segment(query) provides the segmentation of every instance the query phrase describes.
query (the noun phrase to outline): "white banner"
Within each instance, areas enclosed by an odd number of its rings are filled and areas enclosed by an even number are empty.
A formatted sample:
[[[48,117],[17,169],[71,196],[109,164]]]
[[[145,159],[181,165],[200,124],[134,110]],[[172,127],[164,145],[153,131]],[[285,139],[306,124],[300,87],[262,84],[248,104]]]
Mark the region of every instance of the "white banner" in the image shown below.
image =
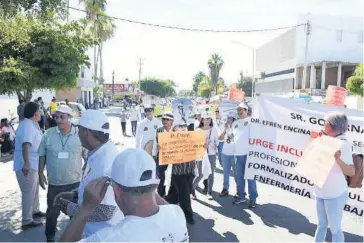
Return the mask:
[[[349,126],[346,135],[347,139],[353,142],[354,151],[363,153],[363,134],[364,124],[363,111],[348,109],[325,105],[317,104],[309,104],[288,99],[264,96],[260,96],[255,102],[253,106],[252,122],[250,131],[249,152],[245,172],[245,179],[254,179],[260,182],[278,187],[284,190],[309,198],[314,198],[313,193],[313,183],[296,172],[298,156],[300,156],[308,144],[311,131],[319,132],[322,128],[325,114],[331,111],[337,111],[344,112],[347,116],[349,120]],[[355,189],[349,188],[349,199],[344,210],[355,214],[359,216],[363,216],[363,208],[364,194],[362,189]]]

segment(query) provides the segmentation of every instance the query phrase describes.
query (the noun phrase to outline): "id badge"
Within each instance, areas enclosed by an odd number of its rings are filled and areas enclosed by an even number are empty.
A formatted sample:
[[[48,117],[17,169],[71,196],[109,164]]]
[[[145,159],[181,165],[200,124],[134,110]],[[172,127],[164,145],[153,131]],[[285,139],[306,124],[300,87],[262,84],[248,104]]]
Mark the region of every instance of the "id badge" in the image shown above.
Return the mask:
[[[68,159],[69,157],[69,153],[67,152],[59,152],[58,155],[58,159]]]

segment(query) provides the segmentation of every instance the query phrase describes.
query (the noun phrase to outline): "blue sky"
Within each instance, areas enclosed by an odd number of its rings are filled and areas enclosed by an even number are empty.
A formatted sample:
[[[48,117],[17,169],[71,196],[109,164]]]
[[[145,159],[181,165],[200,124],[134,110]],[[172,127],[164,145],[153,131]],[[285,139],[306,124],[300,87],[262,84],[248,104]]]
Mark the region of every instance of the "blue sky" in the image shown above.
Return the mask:
[[[217,53],[221,55],[225,62],[221,75],[227,83],[233,83],[238,79],[240,70],[252,74],[252,51],[243,45],[233,44],[232,41],[241,42],[248,46],[258,47],[285,31],[262,32],[253,34],[199,33],[148,27],[119,21],[115,21],[117,28],[114,38],[106,42],[104,49],[104,74],[106,82],[110,82],[112,70],[115,70],[116,80],[122,81],[126,78],[133,80],[138,80],[138,59],[142,57],[144,62],[142,76],[152,76],[171,79],[178,84],[180,89],[191,88],[193,76],[199,71],[208,72],[207,61],[212,53]],[[297,15],[307,13],[340,16],[363,16],[364,0],[224,0],[108,0],[107,14],[124,18],[152,23],[194,28],[211,29],[262,29],[297,25]],[[81,17],[83,14],[70,10],[72,20]],[[82,8],[78,0],[70,0],[70,6]]]

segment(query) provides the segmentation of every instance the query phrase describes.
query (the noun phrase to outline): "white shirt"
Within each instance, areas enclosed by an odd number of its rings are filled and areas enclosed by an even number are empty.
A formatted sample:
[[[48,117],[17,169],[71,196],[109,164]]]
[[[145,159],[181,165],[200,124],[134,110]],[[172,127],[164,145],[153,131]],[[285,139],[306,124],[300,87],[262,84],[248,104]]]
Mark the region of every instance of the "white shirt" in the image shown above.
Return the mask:
[[[234,150],[235,144],[234,146],[233,130],[232,126],[231,126],[227,128],[226,131],[224,143],[222,150],[223,155],[234,156]],[[228,141],[228,137],[230,137],[229,142]]]
[[[199,120],[195,119],[194,124],[194,130],[197,130],[199,128],[200,122]]]
[[[10,126],[4,126],[2,129],[2,133],[10,133],[10,134],[9,136],[11,141],[15,141],[14,140],[16,136],[14,129]]]
[[[216,155],[217,153],[217,147],[219,143],[218,136],[218,132],[216,128],[214,127],[211,128],[207,130],[201,129],[198,130],[204,131],[206,135],[207,147],[208,156],[209,155]]]
[[[248,154],[248,150],[250,131],[250,119],[249,117],[244,119],[239,119],[234,122],[232,126],[233,130],[234,140],[234,155],[237,156],[241,156],[246,155]]]
[[[336,198],[340,196],[348,190],[347,182],[345,176],[342,171],[338,164],[334,160],[336,159],[332,158],[333,162],[333,166],[329,173],[327,178],[322,188],[315,186],[314,189],[314,193],[317,198],[328,199]],[[345,135],[341,135],[341,136],[336,137],[344,141],[344,143],[341,149],[341,160],[345,163],[349,165],[353,165],[352,150],[352,143],[346,140]]]
[[[157,133],[156,136],[154,138],[152,153],[152,156],[157,156],[158,152],[157,136]],[[170,132],[171,130],[172,132],[172,128],[168,131],[164,128],[163,127],[163,132]]]
[[[136,109],[132,109],[131,111],[130,109],[129,116],[130,121],[138,121],[139,113]]]
[[[218,128],[218,134],[220,135],[225,129],[225,121],[224,123],[223,119],[219,118],[221,119],[216,120],[216,128]],[[224,139],[220,140],[218,141],[220,142],[224,142]]]
[[[159,206],[159,210],[156,214],[149,217],[126,216],[118,225],[104,229],[81,241],[83,242],[189,242],[189,237],[187,229],[185,217],[183,212],[179,206],[173,205],[167,205]]]
[[[115,158],[119,153],[117,149],[113,143],[110,141],[103,145],[90,155],[87,160],[87,164],[83,173],[81,181],[78,190],[78,204],[80,205],[83,200],[83,193],[86,186],[91,180],[105,176],[111,176],[111,171],[113,162]],[[116,206],[116,212],[113,217],[110,221],[102,222],[93,222],[87,223],[85,227],[84,234],[86,237],[106,227],[109,227],[118,224],[123,217],[123,215],[115,201],[114,193],[112,187],[108,187],[106,194],[101,204],[108,205]]]
[[[25,118],[19,125],[16,131],[15,149],[14,154],[14,165],[13,170],[18,171],[22,169],[24,165],[23,154],[23,150],[22,145],[25,143],[30,143],[29,155],[30,169],[38,171],[39,161],[38,149],[41,142],[42,134],[38,124],[35,121]]]
[[[155,139],[156,133],[157,128],[162,127],[162,122],[158,119],[154,117],[153,117],[152,121],[147,118],[146,118],[138,125],[136,133],[136,148],[144,149],[145,145],[150,141]]]

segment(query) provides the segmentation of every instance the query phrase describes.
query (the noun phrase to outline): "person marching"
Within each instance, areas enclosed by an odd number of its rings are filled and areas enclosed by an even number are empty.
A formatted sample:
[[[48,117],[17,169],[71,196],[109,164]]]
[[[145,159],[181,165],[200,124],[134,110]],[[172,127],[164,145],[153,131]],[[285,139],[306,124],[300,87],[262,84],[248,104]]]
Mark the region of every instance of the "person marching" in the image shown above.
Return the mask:
[[[133,103],[131,108],[129,112],[129,118],[131,123],[132,133],[133,136],[136,136],[137,128],[137,124],[139,120],[139,113],[136,109],[135,103]],[[124,108],[125,110],[125,107]]]
[[[109,121],[105,114],[97,110],[90,109],[84,112],[79,122],[78,129],[79,129],[78,134],[83,147],[89,151],[87,161],[83,167],[82,178],[78,190],[76,191],[60,193],[55,199],[55,205],[61,209],[65,213],[71,217],[79,210],[83,202],[83,197],[85,188],[90,181],[105,176],[111,176],[113,161],[118,154],[118,150],[111,140],[109,140],[110,132],[110,126]],[[120,210],[115,201],[113,190],[109,188],[100,205],[96,207],[91,215],[87,220],[84,232],[84,236],[86,237],[106,227],[115,225],[123,219],[123,214]]]
[[[158,133],[166,132],[170,132],[172,130],[172,126],[174,118],[173,114],[172,114],[167,113],[162,116],[162,119],[163,127],[158,128],[156,132],[156,137],[155,135],[153,146],[152,155],[157,164],[157,174],[160,180],[160,182],[158,186],[158,192],[161,197],[165,197],[165,184],[164,186],[165,180],[165,172],[168,166],[169,165],[159,165],[159,153],[158,146],[159,148],[158,141]]]
[[[45,234],[48,242],[54,242],[58,216],[60,215],[60,210],[53,205],[54,200],[57,195],[62,192],[69,192],[78,188],[82,172],[82,145],[78,133],[78,129],[71,124],[70,120],[72,117],[72,109],[66,105],[61,105],[58,108],[54,115],[54,116],[57,121],[57,127],[53,127],[48,129],[43,136],[38,151],[40,157],[39,160],[39,183],[42,188],[45,189],[45,185],[48,184],[46,221]],[[48,183],[44,172],[44,168],[47,167]]]
[[[246,202],[245,194],[245,178],[244,180],[245,172],[245,168],[247,157],[248,149],[248,145],[250,130],[250,123],[249,119],[248,114],[249,107],[244,103],[240,103],[237,108],[238,118],[233,125],[234,148],[235,162],[236,164],[235,179],[237,186],[237,194],[234,198],[233,204],[238,204]],[[248,189],[250,202],[249,203],[249,208],[256,208],[256,200],[258,196],[256,182],[255,180],[249,179],[248,182]]]
[[[139,125],[136,132],[136,148],[140,148],[146,150],[146,146],[152,145],[151,144],[154,140],[156,133],[157,128],[162,127],[162,124],[160,120],[155,117],[154,116],[154,109],[150,106],[145,106],[145,109],[146,117]],[[151,156],[151,151],[148,151],[150,154]],[[151,149],[152,151],[152,147],[150,147]]]
[[[191,200],[190,195],[192,188],[192,182],[195,176],[194,174],[196,162],[194,161],[190,161],[183,163],[175,164],[171,165],[172,167],[171,184],[169,189],[168,194],[165,198],[166,201],[172,204],[179,204],[184,212],[187,223],[191,224],[195,224],[195,221],[191,204]],[[178,132],[187,131],[187,122],[181,117],[179,117],[174,119],[173,126],[173,131]]]
[[[216,109],[215,113],[216,119],[216,126],[214,127],[218,128],[219,132],[219,136],[218,153],[218,159],[221,166],[223,167],[222,151],[224,143],[224,138],[223,136],[221,137],[221,133],[225,130],[225,126],[226,124],[222,118],[220,114],[219,109]],[[221,138],[220,140],[220,136]]]

